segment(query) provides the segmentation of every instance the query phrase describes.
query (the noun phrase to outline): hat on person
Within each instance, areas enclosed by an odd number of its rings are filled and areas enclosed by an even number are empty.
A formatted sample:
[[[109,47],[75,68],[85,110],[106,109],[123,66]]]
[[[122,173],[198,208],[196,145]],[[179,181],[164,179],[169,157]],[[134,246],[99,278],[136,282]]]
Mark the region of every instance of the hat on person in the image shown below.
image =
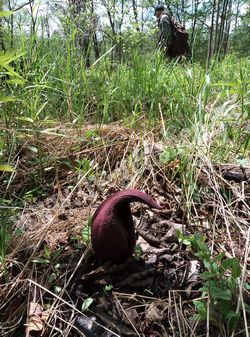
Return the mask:
[[[156,12],[157,11],[164,11],[165,8],[163,4],[159,4],[155,6],[155,14]]]

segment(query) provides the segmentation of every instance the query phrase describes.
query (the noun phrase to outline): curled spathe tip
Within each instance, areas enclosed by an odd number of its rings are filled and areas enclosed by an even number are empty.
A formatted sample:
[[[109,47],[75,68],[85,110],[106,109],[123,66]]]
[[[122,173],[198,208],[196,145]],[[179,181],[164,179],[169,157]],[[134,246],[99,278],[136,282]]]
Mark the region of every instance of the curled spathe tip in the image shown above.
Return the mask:
[[[134,225],[130,205],[131,202],[140,202],[146,204],[152,208],[161,209],[164,207],[157,203],[154,199],[147,194],[139,190],[133,189],[127,189],[116,192],[109,197],[96,209],[92,220],[91,237],[92,245],[94,251],[101,261],[111,261],[119,263],[124,261],[129,257],[133,255],[134,248],[136,243],[136,239]]]

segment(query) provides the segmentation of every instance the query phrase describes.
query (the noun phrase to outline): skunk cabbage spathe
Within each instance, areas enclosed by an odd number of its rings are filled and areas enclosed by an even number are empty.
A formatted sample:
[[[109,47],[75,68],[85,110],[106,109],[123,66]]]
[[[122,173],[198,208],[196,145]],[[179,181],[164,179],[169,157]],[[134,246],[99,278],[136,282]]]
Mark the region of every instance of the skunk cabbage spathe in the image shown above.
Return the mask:
[[[111,261],[117,263],[121,263],[131,256],[132,256],[136,242],[135,230],[130,207],[130,202],[141,202],[153,208],[161,209],[163,206],[158,205],[152,197],[141,191],[134,189],[125,189],[115,193],[109,197],[98,207],[93,216],[91,231],[91,238],[93,250],[97,256],[102,262]]]

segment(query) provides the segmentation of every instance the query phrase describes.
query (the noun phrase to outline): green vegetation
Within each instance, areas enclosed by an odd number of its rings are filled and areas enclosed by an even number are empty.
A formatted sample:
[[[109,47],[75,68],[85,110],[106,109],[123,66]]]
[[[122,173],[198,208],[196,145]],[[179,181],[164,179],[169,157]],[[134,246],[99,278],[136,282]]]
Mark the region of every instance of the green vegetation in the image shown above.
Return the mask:
[[[229,258],[225,258],[225,252],[217,254],[213,257],[209,248],[204,242],[206,238],[200,235],[186,236],[179,232],[177,234],[180,241],[185,245],[190,246],[195,251],[195,255],[199,257],[203,264],[205,271],[202,272],[201,277],[203,281],[203,287],[199,290],[202,292],[200,300],[194,300],[194,304],[197,309],[199,319],[204,320],[210,319],[211,323],[221,329],[226,321],[226,332],[229,336],[236,329],[242,308],[239,308],[238,303],[239,303],[238,299],[242,291],[246,291],[250,286],[249,284],[240,285],[241,268],[239,260],[235,257]],[[249,313],[250,306],[246,309]]]
[[[250,314],[248,300],[244,301],[242,293],[249,295],[249,285],[243,272],[247,262],[246,257],[227,256],[216,241],[216,230],[221,241],[222,235],[240,234],[244,246],[239,246],[247,257],[247,217],[249,192],[243,183],[239,189],[224,180],[221,186],[213,169],[213,163],[229,163],[242,166],[249,166],[250,135],[250,58],[246,56],[250,45],[244,47],[241,56],[238,35],[243,39],[241,31],[246,29],[245,25],[238,28],[232,39],[232,48],[237,51],[220,58],[215,55],[206,67],[204,54],[196,63],[203,50],[197,48],[194,60],[165,60],[160,53],[152,48],[144,53],[140,48],[140,41],[146,42],[147,34],[124,32],[123,57],[113,57],[113,46],[108,45],[109,49],[87,68],[85,57],[75,42],[76,32],[70,29],[67,38],[55,32],[49,40],[34,32],[29,36],[20,33],[17,37],[18,42],[13,52],[0,52],[0,225],[0,249],[1,279],[4,283],[15,277],[17,271],[10,273],[13,263],[20,271],[28,260],[24,253],[25,263],[12,262],[21,255],[23,247],[12,254],[14,240],[30,229],[15,228],[15,219],[20,216],[20,210],[28,205],[35,205],[55,192],[59,195],[61,185],[71,195],[75,189],[80,193],[83,181],[89,184],[86,190],[89,198],[94,200],[91,188],[101,192],[103,182],[104,189],[131,187],[127,182],[135,176],[144,189],[147,184],[150,173],[142,171],[145,166],[143,141],[145,134],[153,132],[152,141],[161,142],[164,146],[159,155],[156,178],[149,186],[153,186],[159,177],[168,178],[169,185],[176,184],[182,193],[174,195],[176,203],[175,211],[180,213],[177,220],[197,225],[197,232],[201,230],[200,214],[205,214],[206,225],[213,234],[213,242],[208,245],[203,236],[178,234],[180,244],[189,247],[202,264],[200,298],[193,300],[194,319],[208,322],[224,336],[228,336],[247,327],[247,320]],[[69,260],[74,254],[63,246],[70,242],[70,238],[65,237],[61,248],[54,251],[40,238],[31,255],[32,266],[49,268],[44,282],[61,291],[65,276],[61,270],[64,256]],[[138,154],[128,141],[128,146],[119,150],[123,141],[119,129],[113,140],[102,136],[99,129],[103,125],[112,126],[114,122],[136,132],[141,148]],[[74,247],[79,249],[90,242],[90,214],[88,214],[85,227],[75,237]],[[56,137],[62,148],[69,148],[67,153],[48,152],[48,145],[55,146],[50,137]],[[87,294],[80,309],[86,311],[96,303],[95,294]],[[124,163],[126,173],[113,184],[117,174],[111,175],[120,164],[120,173],[123,169]],[[202,30],[197,33],[195,43],[207,41]],[[111,293],[115,287],[110,283],[101,285],[105,292]],[[81,199],[82,207],[91,208],[92,204],[85,197]],[[135,254],[138,261],[144,253],[138,245]],[[201,171],[206,167],[205,177],[201,178]],[[133,143],[133,137],[128,133],[128,139]],[[104,153],[101,159],[97,158],[100,153]],[[237,221],[241,214],[243,221]],[[11,15],[5,12],[2,17]],[[62,171],[67,173],[60,177]],[[91,124],[91,129],[85,130]]]
[[[18,74],[8,65],[17,56],[11,55],[2,65],[6,78],[2,77],[2,83],[4,87],[4,97],[2,101],[1,117],[3,129],[1,146],[3,152],[10,153],[18,144],[23,135],[36,136],[37,144],[35,150],[40,161],[43,156],[39,147],[39,137],[49,129],[53,129],[53,123],[64,122],[72,122],[79,127],[85,123],[93,122],[106,123],[122,119],[129,125],[136,125],[137,119],[143,116],[149,125],[155,125],[162,115],[166,134],[177,135],[184,129],[188,130],[189,138],[199,142],[202,137],[201,133],[219,130],[225,131],[213,136],[214,156],[218,156],[220,160],[228,161],[227,155],[234,149],[238,149],[240,155],[246,152],[249,141],[249,133],[245,128],[249,115],[249,82],[250,72],[249,59],[238,59],[236,55],[230,55],[219,63],[215,61],[208,71],[198,64],[178,64],[174,62],[168,63],[158,54],[146,59],[136,51],[132,56],[129,64],[112,65],[108,60],[104,59],[86,71],[84,64],[84,59],[74,50],[61,49],[56,60],[51,54],[50,48],[46,54],[46,45],[42,42],[37,48],[39,55],[34,56],[31,52],[19,57],[17,62],[23,65],[23,70],[17,68]],[[50,46],[51,50],[60,50],[59,40],[58,44]]]

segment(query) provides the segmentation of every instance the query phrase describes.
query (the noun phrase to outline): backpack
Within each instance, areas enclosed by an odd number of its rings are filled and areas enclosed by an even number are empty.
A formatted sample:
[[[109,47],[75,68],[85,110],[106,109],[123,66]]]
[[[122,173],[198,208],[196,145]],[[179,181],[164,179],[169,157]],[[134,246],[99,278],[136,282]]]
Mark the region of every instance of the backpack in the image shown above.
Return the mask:
[[[187,31],[186,31],[184,26],[177,22],[175,18],[173,16],[169,16],[171,28],[171,32],[172,36],[171,42],[167,52],[168,56],[173,57],[175,57],[183,55],[188,55],[190,52],[190,48],[188,40],[189,38]]]

